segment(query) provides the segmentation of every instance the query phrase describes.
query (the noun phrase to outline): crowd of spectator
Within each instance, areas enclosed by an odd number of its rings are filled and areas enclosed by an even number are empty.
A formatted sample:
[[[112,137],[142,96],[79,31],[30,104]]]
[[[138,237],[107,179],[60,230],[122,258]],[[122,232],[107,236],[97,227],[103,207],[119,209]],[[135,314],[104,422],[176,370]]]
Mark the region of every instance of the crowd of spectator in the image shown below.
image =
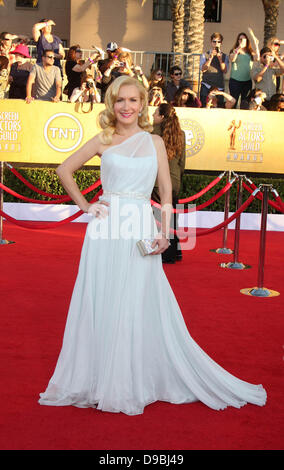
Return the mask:
[[[169,71],[170,78],[167,82],[164,68],[153,68],[148,78],[140,67],[134,64],[131,51],[113,42],[108,43],[105,52],[97,47],[87,60],[83,60],[82,50],[79,44],[71,46],[66,55],[60,38],[53,34],[54,20],[44,19],[34,25],[32,29],[32,36],[36,46],[37,55],[36,62],[32,61],[28,48],[29,38],[6,32],[0,33],[0,98],[25,99],[27,103],[36,100],[59,102],[64,95],[69,102],[90,103],[92,108],[93,104],[103,102],[107,87],[119,76],[128,75],[139,80],[148,91],[149,105],[158,106],[164,103],[170,103],[176,107],[217,108],[231,109],[236,107],[249,110],[265,110],[280,111],[284,110],[284,81],[281,89],[281,77],[284,73],[284,57],[280,52],[280,47],[284,42],[275,37],[269,40],[266,47],[259,50],[259,42],[250,29],[253,47],[247,34],[242,32],[237,35],[235,43],[228,55],[222,51],[223,35],[217,32],[211,35],[209,49],[201,55],[200,61],[201,83],[199,95],[193,90],[189,81],[183,78],[183,70],[177,65],[172,66]],[[225,91],[225,76],[230,70],[228,91]],[[66,86],[62,86],[65,76],[67,81]]]

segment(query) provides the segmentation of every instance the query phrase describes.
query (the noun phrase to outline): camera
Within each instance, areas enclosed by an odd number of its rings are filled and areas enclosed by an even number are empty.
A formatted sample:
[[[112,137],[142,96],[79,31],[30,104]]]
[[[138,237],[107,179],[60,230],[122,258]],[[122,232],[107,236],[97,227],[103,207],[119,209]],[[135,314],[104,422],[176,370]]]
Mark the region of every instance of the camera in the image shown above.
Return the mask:
[[[221,52],[220,51],[220,48],[221,47],[217,46],[214,48],[217,53]]]
[[[89,89],[90,89],[94,87],[94,85],[93,81],[89,80],[86,82],[86,88]]]

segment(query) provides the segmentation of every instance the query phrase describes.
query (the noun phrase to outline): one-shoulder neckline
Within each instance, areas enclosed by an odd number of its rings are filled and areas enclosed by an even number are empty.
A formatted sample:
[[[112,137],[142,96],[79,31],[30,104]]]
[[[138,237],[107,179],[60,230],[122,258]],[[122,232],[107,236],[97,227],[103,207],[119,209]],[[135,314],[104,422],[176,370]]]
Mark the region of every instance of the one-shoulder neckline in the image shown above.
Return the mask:
[[[113,148],[117,147],[121,145],[132,138],[140,134],[147,134],[147,132],[145,131],[141,131],[137,132],[131,136],[128,137],[118,144],[113,145],[109,147],[102,152],[101,157],[101,159],[103,155],[109,150]]]

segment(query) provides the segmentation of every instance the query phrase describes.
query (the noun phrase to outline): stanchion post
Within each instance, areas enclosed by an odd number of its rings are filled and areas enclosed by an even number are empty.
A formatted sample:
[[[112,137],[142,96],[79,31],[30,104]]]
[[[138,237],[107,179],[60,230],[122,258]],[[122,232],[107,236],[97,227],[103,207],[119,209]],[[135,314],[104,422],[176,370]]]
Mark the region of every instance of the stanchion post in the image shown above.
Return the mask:
[[[213,249],[209,250],[220,254],[232,254],[233,252],[234,251],[228,248],[227,247],[227,246],[228,224],[227,226],[226,224],[223,230],[223,244],[222,248]],[[226,192],[225,196],[224,211],[224,222],[228,219],[229,215],[230,201],[230,189]],[[231,178],[231,173],[230,169],[227,173],[227,183],[230,182]]]
[[[235,227],[234,252],[234,257],[233,262],[225,263],[221,263],[220,266],[224,268],[237,269],[241,270],[252,267],[239,262],[239,250],[240,232],[241,218],[241,214],[236,218]],[[238,175],[237,197],[236,198],[236,212],[239,210],[242,204],[243,184],[243,180],[245,177],[245,175]]]
[[[5,245],[9,244],[14,243],[14,242],[3,239],[3,218],[1,214],[0,215],[0,245]],[[4,181],[4,162],[2,161],[0,161],[0,181],[2,185]],[[0,188],[0,207],[1,211],[3,211],[4,203],[4,192],[2,188]]]
[[[279,295],[279,292],[268,289],[263,287],[264,277],[264,265],[265,261],[266,241],[267,218],[268,212],[268,205],[269,193],[272,189],[272,185],[268,184],[263,184],[259,186],[263,189],[262,207],[261,210],[261,224],[260,233],[259,256],[258,273],[257,286],[249,289],[241,289],[241,293],[257,297],[273,297]]]

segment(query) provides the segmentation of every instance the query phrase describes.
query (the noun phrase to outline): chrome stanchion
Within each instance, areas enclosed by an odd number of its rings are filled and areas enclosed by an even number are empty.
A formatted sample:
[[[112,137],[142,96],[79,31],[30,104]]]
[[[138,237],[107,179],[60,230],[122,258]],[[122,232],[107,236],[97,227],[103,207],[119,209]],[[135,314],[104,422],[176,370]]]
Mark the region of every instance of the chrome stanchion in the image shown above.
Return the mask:
[[[267,288],[263,287],[264,275],[264,265],[265,259],[266,239],[267,218],[268,210],[268,199],[269,193],[272,189],[272,185],[266,184],[261,184],[260,187],[263,188],[263,194],[261,216],[260,244],[259,249],[259,257],[258,274],[257,287],[249,288],[245,289],[241,289],[240,292],[246,295],[265,298],[268,297],[272,297],[280,295],[280,293]]]
[[[227,263],[219,263],[222,268],[236,269],[241,270],[251,268],[251,265],[246,265],[239,261],[239,249],[240,231],[241,213],[236,219],[235,228],[234,251],[234,261]],[[242,204],[243,184],[243,180],[246,175],[239,175],[238,178],[237,196],[236,205],[236,212],[238,211]]]
[[[214,249],[210,249],[210,251],[220,254],[232,254],[234,250],[227,248],[227,242],[228,226],[226,225],[223,230],[223,247],[221,248]],[[228,190],[225,195],[224,212],[224,222],[228,219],[229,215],[230,199],[230,190]],[[231,171],[228,171],[227,180],[227,184],[231,179]]]
[[[5,245],[9,244],[14,243],[13,241],[9,241],[2,238],[3,236],[3,218],[1,214],[0,217],[0,245]],[[1,184],[3,184],[4,174],[4,162],[2,161],[0,161],[0,180]],[[3,211],[4,203],[4,193],[2,188],[0,188],[0,207],[1,211]]]

